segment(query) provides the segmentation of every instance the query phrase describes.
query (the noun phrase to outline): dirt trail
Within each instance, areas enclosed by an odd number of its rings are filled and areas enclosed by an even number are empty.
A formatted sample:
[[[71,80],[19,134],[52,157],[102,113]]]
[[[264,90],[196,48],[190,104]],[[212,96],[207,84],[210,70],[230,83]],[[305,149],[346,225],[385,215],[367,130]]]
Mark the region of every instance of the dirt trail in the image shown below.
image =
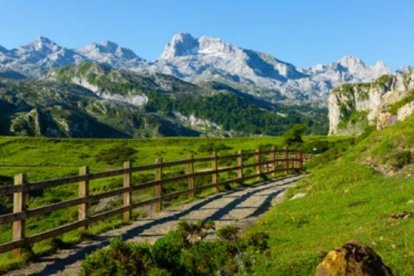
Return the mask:
[[[92,240],[85,241],[79,244],[66,249],[62,249],[52,255],[40,258],[25,268],[9,272],[7,275],[77,275],[82,261],[86,255],[100,248],[107,246],[110,239],[114,237],[121,236],[126,240],[131,241],[142,242],[146,241],[153,242],[175,228],[179,220],[210,220],[215,221],[218,228],[230,224],[235,224],[241,228],[245,228],[280,200],[288,187],[289,187],[304,176],[296,176],[267,182],[251,187],[244,188],[218,193],[206,198],[157,213],[151,213],[148,217],[134,221],[129,225],[103,233]]]

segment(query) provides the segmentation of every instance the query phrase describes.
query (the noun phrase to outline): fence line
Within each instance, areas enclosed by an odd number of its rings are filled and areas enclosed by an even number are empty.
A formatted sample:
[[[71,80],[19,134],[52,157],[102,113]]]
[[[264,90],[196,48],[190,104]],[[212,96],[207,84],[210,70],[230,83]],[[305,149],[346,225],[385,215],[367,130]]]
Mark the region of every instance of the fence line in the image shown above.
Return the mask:
[[[121,214],[124,222],[130,221],[132,210],[143,206],[152,205],[156,213],[163,209],[163,202],[184,195],[193,196],[205,189],[214,188],[217,192],[221,186],[227,186],[233,183],[242,183],[246,180],[271,176],[275,177],[278,172],[287,174],[292,171],[297,172],[303,169],[303,163],[314,156],[305,154],[300,150],[293,151],[286,148],[277,150],[273,146],[271,150],[263,151],[258,149],[254,152],[244,152],[240,150],[235,154],[219,156],[214,152],[210,157],[195,158],[192,154],[188,159],[176,161],[164,162],[159,156],[154,164],[133,167],[130,161],[124,162],[123,168],[114,170],[96,173],[89,173],[89,167],[85,166],[79,169],[79,175],[63,178],[29,183],[25,174],[16,175],[14,179],[14,185],[0,187],[0,195],[13,195],[13,213],[0,215],[0,224],[12,223],[12,241],[0,245],[0,253],[11,251],[14,258],[21,256],[23,248],[31,245],[36,242],[57,236],[79,228],[86,228],[93,223]],[[25,234],[26,219],[48,214],[54,211],[67,208],[78,205],[78,220],[28,237]],[[62,201],[44,206],[31,209],[27,208],[27,199],[29,192],[74,183],[78,183],[78,198]],[[90,195],[90,181],[106,178],[123,175],[123,187],[96,194]],[[122,206],[96,214],[90,214],[91,203],[109,197],[122,196]],[[132,192],[146,189],[154,187],[154,197],[140,202],[132,202]],[[144,171],[154,171],[154,180],[148,182],[133,184],[132,179],[133,173]],[[187,182],[187,189],[171,192],[167,194],[163,194],[163,185],[181,180]],[[185,174],[164,178],[163,173],[164,168],[172,167],[186,165]],[[219,173],[232,172],[236,171],[236,178],[219,181]],[[196,186],[195,179],[202,176],[211,176],[211,182]],[[211,162],[211,167],[201,170],[196,170],[195,163]],[[219,161],[234,160],[237,166],[219,167]],[[253,157],[256,162],[252,164],[245,164],[244,160]],[[253,167],[255,174],[247,175],[245,170]]]

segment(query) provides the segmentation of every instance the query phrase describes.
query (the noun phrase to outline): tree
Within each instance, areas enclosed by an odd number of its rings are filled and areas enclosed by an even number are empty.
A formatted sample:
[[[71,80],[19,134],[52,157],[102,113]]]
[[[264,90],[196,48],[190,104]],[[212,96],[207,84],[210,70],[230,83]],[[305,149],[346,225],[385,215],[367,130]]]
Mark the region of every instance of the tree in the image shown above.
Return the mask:
[[[303,143],[303,141],[302,137],[306,131],[306,125],[302,124],[297,124],[295,125],[294,125],[288,130],[283,134],[284,142],[286,145],[290,146],[294,144],[299,144]]]

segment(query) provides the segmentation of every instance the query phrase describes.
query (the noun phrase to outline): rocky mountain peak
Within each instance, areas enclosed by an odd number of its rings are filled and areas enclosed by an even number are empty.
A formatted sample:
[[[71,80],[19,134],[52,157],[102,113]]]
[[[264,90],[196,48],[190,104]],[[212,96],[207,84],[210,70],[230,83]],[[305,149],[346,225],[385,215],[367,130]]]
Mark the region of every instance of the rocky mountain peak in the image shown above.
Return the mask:
[[[391,73],[391,70],[385,65],[383,61],[379,61],[374,64],[375,65],[370,66],[366,65],[360,58],[353,56],[344,56],[335,63],[347,69],[347,71],[353,74],[359,74],[372,75],[372,77],[368,80],[371,80],[381,76],[382,75]]]
[[[119,47],[120,46],[116,43],[108,40],[105,40],[98,44],[95,44],[96,47],[100,48],[101,51],[111,53],[115,53],[116,51]]]
[[[0,45],[0,53],[6,53],[8,50]]]
[[[199,42],[199,41],[190,34],[188,33],[180,33],[175,35],[174,35],[171,40],[166,46],[163,53],[161,55],[160,59],[171,59],[175,57],[188,55],[192,54],[196,54],[198,52]]]
[[[14,50],[16,51],[21,55],[29,54],[34,53],[42,55],[47,55],[58,51],[62,49],[63,48],[51,40],[45,37],[40,37],[26,45],[18,47]]]
[[[365,63],[359,58],[354,56],[345,56],[343,57],[337,61],[338,64],[348,69],[349,71],[354,72],[355,72],[362,69],[366,67]]]
[[[220,38],[214,38],[206,36],[202,36],[198,39],[193,37],[190,33],[180,33],[175,35],[174,35],[170,42],[166,46],[164,51],[161,56],[161,59],[170,60],[174,59],[175,57],[197,55],[197,54],[206,55],[228,54],[239,48],[233,45],[227,43]]]
[[[230,44],[225,43],[221,38],[213,38],[205,36],[203,36],[199,38],[199,52],[205,54],[229,53],[236,48],[238,47],[233,46]]]
[[[410,72],[414,70],[414,67],[407,65],[400,67],[397,71],[397,73],[401,74],[405,74]]]
[[[387,67],[383,61],[379,61],[373,65],[372,68],[380,75],[388,74],[390,73],[390,69]]]
[[[46,37],[41,36],[37,38],[31,43],[36,44],[41,47],[41,46],[50,45],[55,45],[57,44],[50,39]]]
[[[105,40],[99,43],[93,43],[82,48],[77,51],[91,59],[102,58],[102,56],[106,56],[108,59],[112,55],[116,57],[122,58],[127,60],[136,59],[141,59],[131,50],[126,48],[120,47],[116,42]]]

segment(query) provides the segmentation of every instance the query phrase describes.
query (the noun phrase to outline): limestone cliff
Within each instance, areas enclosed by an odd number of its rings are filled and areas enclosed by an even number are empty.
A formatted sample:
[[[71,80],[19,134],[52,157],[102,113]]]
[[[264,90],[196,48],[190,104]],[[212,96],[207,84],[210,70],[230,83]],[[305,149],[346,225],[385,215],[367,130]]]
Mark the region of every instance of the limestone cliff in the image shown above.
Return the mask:
[[[346,84],[335,88],[331,91],[328,102],[329,112],[329,135],[353,135],[362,133],[368,126],[375,126],[378,130],[399,121],[403,120],[412,114],[414,110],[414,71],[403,74],[395,75],[384,75],[372,83]]]

